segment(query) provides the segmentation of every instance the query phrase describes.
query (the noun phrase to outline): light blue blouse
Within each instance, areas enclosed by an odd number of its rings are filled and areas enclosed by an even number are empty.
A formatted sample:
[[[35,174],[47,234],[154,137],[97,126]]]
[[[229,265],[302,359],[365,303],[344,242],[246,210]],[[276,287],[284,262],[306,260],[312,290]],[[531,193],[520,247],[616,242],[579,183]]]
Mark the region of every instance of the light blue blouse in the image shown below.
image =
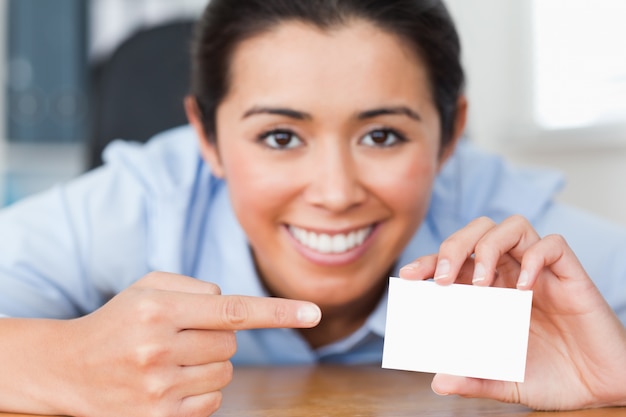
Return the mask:
[[[0,315],[19,317],[72,318],[91,312],[147,273],[154,270],[174,272],[219,284],[224,294],[267,295],[257,277],[244,234],[232,211],[224,182],[214,177],[200,156],[195,135],[190,127],[186,126],[161,133],[145,145],[117,141],[105,151],[106,165],[48,191],[21,201],[0,212]],[[521,214],[530,220],[541,235],[556,233],[564,235],[601,291],[622,321],[626,324],[626,230],[579,210],[555,202],[553,198],[563,184],[562,178],[554,172],[514,168],[495,156],[480,151],[464,141],[437,178],[428,215],[398,261],[398,268],[423,254],[436,252],[443,239],[478,216],[488,216],[499,222],[512,214]],[[387,297],[383,297],[363,327],[345,339],[313,351],[295,331],[287,329],[266,329],[237,332],[239,350],[233,360],[240,364],[335,362],[340,363],[379,363],[381,359]]]

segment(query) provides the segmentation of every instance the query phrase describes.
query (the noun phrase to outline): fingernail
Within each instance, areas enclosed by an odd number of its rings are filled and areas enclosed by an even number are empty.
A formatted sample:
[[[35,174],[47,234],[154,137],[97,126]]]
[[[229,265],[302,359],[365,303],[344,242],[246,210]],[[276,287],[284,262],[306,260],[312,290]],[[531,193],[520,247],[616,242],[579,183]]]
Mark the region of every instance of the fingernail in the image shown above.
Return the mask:
[[[450,270],[450,265],[449,261],[445,259],[442,259],[438,261],[434,276],[434,281],[438,280],[443,279],[448,277]]]
[[[479,283],[485,281],[486,277],[485,276],[485,269],[482,263],[477,263],[474,268],[474,272],[472,282],[474,284]]]
[[[414,262],[404,266],[399,270],[401,271],[405,270],[408,271],[413,271],[419,269],[420,263],[418,262]]]
[[[522,271],[521,271],[517,284],[517,288],[524,287],[525,287],[528,285],[529,279],[528,271],[524,270]]]
[[[446,392],[440,392],[435,388],[434,384],[431,384],[431,388],[435,394],[439,395],[440,396],[445,396],[450,395]]]
[[[321,311],[317,305],[312,304],[308,304],[300,307],[297,312],[297,318],[301,323],[310,324],[318,323],[321,318]]]

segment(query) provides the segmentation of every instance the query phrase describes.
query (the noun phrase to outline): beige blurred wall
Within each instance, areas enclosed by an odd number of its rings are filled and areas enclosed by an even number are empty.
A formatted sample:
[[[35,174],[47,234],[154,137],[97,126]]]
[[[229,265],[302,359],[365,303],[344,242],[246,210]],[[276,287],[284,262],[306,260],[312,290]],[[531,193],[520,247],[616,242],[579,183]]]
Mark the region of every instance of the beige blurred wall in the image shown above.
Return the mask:
[[[579,130],[554,134],[541,133],[533,130],[531,117],[529,113],[531,78],[529,67],[531,52],[530,0],[445,0],[456,22],[462,39],[464,51],[463,57],[468,77],[467,93],[470,101],[469,133],[472,140],[484,147],[504,155],[517,164],[552,167],[563,172],[569,182],[560,196],[561,200],[594,212],[620,223],[626,226],[626,131],[608,128]]]

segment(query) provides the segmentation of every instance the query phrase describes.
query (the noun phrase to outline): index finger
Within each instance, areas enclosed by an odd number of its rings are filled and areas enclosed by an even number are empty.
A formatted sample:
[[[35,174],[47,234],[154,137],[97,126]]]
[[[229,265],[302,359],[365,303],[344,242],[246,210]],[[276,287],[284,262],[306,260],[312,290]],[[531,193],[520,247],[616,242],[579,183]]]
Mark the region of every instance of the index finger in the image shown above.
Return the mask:
[[[316,304],[305,301],[277,298],[228,295],[184,294],[187,300],[179,304],[176,321],[181,329],[241,330],[263,328],[308,328],[316,326],[321,319],[321,310]]]

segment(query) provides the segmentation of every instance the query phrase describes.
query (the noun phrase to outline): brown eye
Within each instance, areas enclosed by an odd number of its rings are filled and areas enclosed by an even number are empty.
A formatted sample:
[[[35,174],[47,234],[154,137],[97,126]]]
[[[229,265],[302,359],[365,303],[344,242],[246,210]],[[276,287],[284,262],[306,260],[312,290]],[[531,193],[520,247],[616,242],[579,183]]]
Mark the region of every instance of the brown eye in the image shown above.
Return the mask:
[[[403,136],[389,129],[378,129],[370,132],[363,137],[361,141],[364,145],[375,147],[390,147],[406,141]]]
[[[301,145],[302,141],[293,132],[281,130],[277,130],[266,133],[260,137],[261,141],[266,145],[271,148],[276,149],[289,149],[294,148]]]
[[[274,139],[277,145],[281,147],[283,147],[288,146],[292,139],[292,135],[290,133],[284,132],[279,132],[274,134]]]
[[[387,141],[388,140],[389,132],[385,131],[375,131],[370,134],[373,142],[376,144],[380,145],[384,145]]]

